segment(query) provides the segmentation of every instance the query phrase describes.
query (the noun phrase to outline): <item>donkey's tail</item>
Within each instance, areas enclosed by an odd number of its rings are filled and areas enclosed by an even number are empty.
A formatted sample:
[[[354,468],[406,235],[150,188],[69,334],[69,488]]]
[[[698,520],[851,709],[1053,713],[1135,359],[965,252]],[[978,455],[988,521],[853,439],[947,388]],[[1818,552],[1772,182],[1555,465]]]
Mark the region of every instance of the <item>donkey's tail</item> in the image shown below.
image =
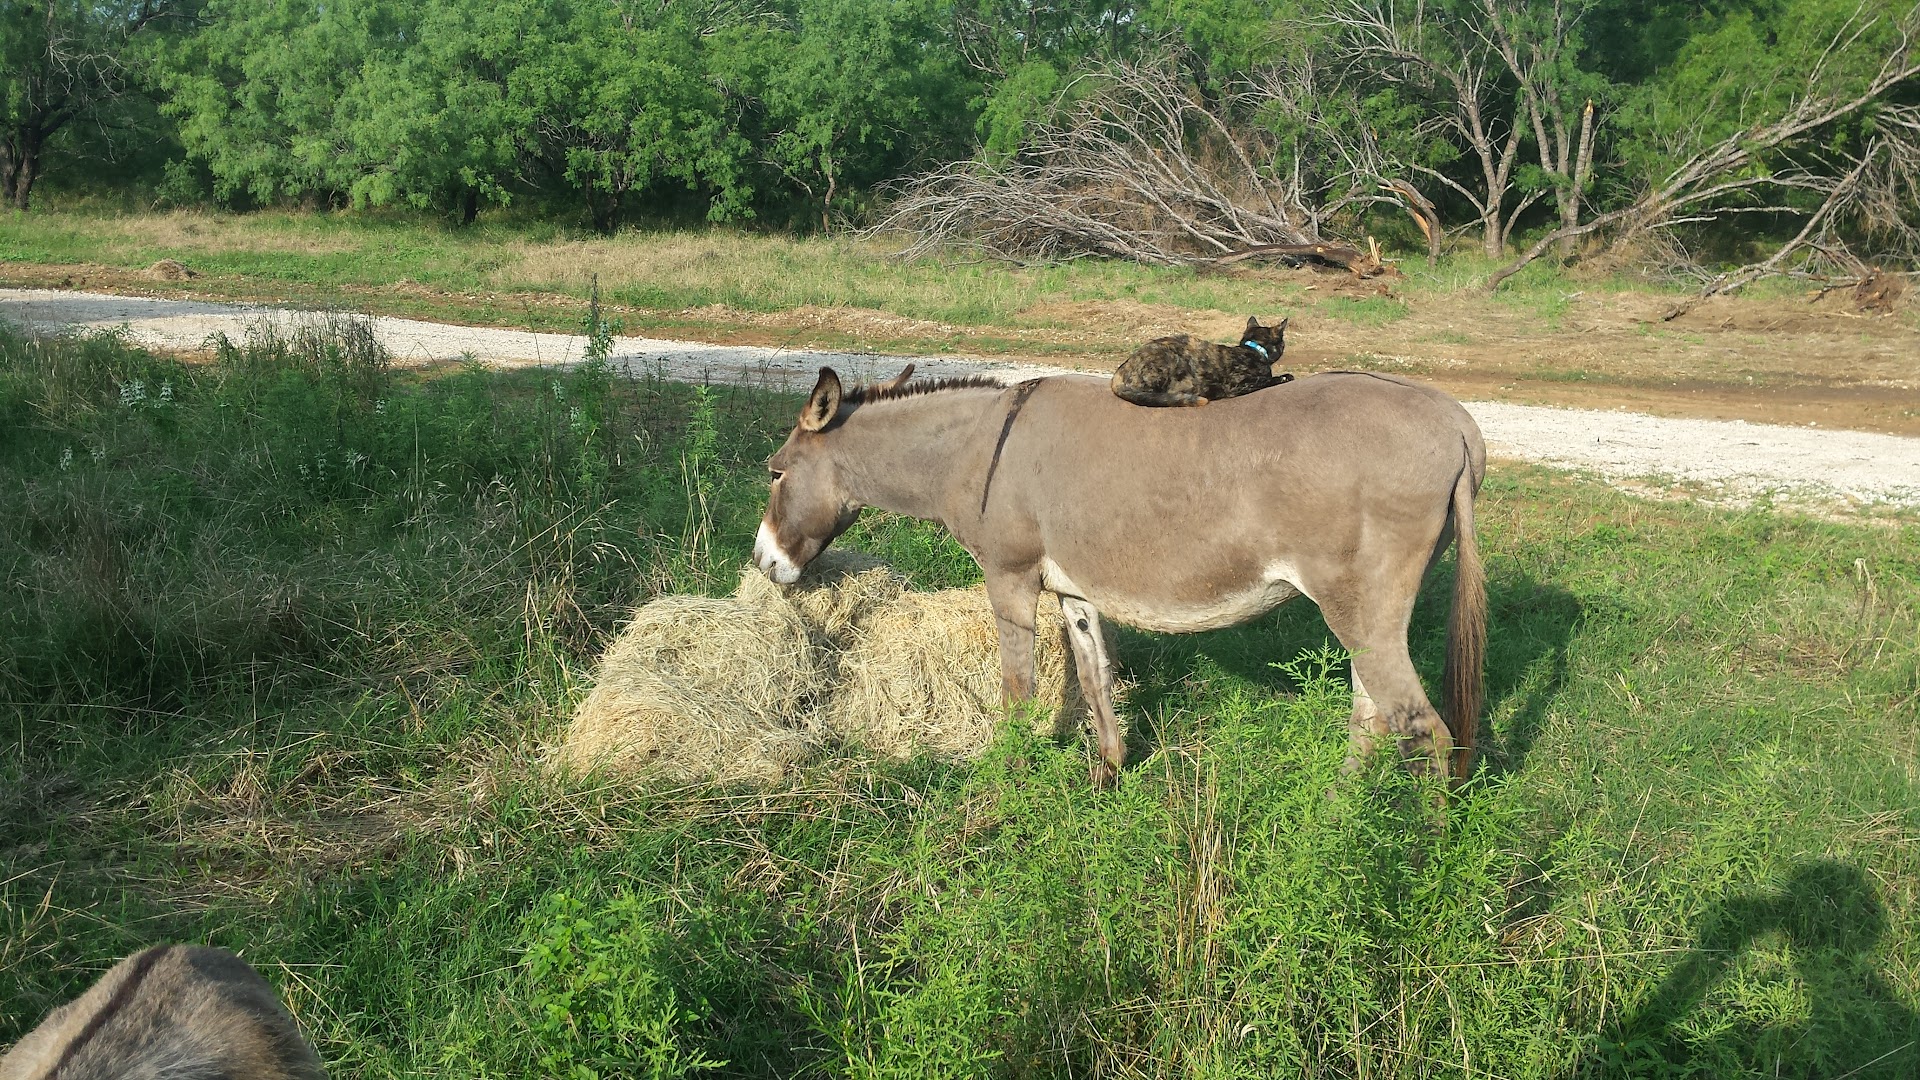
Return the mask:
[[[1486,632],[1486,606],[1485,575],[1478,550],[1474,513],[1474,471],[1471,460],[1465,460],[1453,491],[1451,508],[1456,542],[1456,573],[1447,629],[1447,648],[1444,672],[1446,718],[1454,741],[1450,774],[1457,780],[1464,780],[1472,767],[1484,694],[1484,671]]]

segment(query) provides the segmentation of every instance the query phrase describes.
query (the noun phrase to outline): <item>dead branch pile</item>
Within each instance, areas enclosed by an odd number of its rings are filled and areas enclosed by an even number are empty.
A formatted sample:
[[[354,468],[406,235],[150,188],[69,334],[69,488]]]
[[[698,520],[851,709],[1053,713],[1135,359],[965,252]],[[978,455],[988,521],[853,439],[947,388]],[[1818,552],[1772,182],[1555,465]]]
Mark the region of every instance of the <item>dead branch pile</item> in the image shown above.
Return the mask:
[[[1916,218],[1916,191],[1920,191],[1920,106],[1902,96],[1920,83],[1920,8],[1897,24],[1898,43],[1866,83],[1843,92],[1824,88],[1822,64],[1807,72],[1805,87],[1782,115],[1727,136],[1690,156],[1631,205],[1549,233],[1486,283],[1491,290],[1556,244],[1606,229],[1609,253],[1642,247],[1656,234],[1741,213],[1761,213],[1802,220],[1801,229],[1765,257],[1729,271],[1699,274],[1703,297],[1734,291],[1767,276],[1783,274],[1816,278],[1835,288],[1863,285],[1880,271],[1854,248],[1859,237],[1872,241],[1879,260],[1920,261],[1920,218]],[[1866,27],[1853,25],[1828,47],[1831,57]],[[1691,305],[1680,305],[1666,316],[1671,319]]]
[[[829,551],[810,565],[799,584],[783,590],[749,567],[732,598],[667,596],[641,607],[603,658],[596,686],[578,709],[552,759],[567,772],[583,773],[598,769],[645,773],[680,780],[774,780],[821,750],[844,745],[902,761],[922,753],[954,761],[976,756],[990,743],[1001,714],[997,636],[983,588],[912,593],[899,575],[868,557]],[[1057,603],[1048,598],[1040,607],[1036,651],[1037,720],[1047,735],[1059,735],[1064,719],[1084,716]]]
[[[1161,265],[1200,263],[1257,248],[1298,261],[1320,261],[1351,268],[1368,253],[1320,235],[1323,215],[1297,177],[1290,179],[1271,167],[1276,149],[1262,128],[1235,120],[1259,107],[1259,91],[1248,83],[1207,101],[1195,92],[1172,56],[1135,64],[1111,63],[1088,76],[1093,88],[1053,121],[1039,125],[1021,154],[1001,164],[978,159],[950,165],[908,182],[871,234],[908,233],[916,239],[902,254],[912,258],[949,246],[969,247],[1008,261],[1057,260],[1101,256]]]

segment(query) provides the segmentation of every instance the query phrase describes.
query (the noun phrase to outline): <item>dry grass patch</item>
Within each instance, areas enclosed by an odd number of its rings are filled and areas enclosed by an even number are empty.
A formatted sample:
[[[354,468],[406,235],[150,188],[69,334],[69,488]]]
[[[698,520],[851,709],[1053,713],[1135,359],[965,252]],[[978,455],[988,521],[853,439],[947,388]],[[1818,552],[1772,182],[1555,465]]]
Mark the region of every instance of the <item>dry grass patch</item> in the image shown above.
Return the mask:
[[[91,239],[124,256],[138,252],[167,251],[221,254],[236,252],[318,255],[356,251],[380,240],[347,230],[323,230],[302,226],[303,219],[260,215],[239,215],[187,210],[175,210],[123,216],[90,216],[72,219]]]
[[[490,274],[490,282],[503,289],[531,288],[582,293],[596,277],[604,290],[674,281],[676,289],[796,298],[779,306],[795,306],[832,290],[829,281],[840,281],[864,268],[885,267],[884,252],[872,245],[832,239],[739,235],[717,232],[638,232],[555,241],[510,241],[497,247],[500,266]]]

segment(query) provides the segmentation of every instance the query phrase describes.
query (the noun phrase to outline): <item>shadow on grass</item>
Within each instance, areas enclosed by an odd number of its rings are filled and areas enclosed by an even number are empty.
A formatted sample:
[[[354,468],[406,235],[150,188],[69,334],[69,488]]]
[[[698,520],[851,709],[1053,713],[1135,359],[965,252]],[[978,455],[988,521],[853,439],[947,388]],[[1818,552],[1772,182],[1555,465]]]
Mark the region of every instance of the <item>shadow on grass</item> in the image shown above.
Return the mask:
[[[1580,1076],[1703,1076],[1764,1075],[1788,1077],[1907,1078],[1920,1074],[1920,1018],[1878,970],[1877,943],[1890,926],[1886,909],[1864,870],[1835,860],[1819,859],[1798,863],[1778,888],[1733,896],[1710,907],[1698,923],[1695,945],[1640,1006],[1604,1031],[1596,1054],[1575,1073]],[[1725,983],[1765,976],[1742,970],[1745,954],[1776,937],[1783,940],[1807,1007],[1802,1018],[1772,1021],[1726,1008],[1715,1001],[1715,989]]]
[[[1301,598],[1240,627],[1196,635],[1155,635],[1119,628],[1116,653],[1124,675],[1133,682],[1123,713],[1158,718],[1170,704],[1238,684],[1257,693],[1290,695],[1299,690],[1294,678],[1278,666],[1320,649],[1339,647],[1315,605]],[[1483,768],[1499,774],[1518,770],[1532,747],[1550,707],[1566,681],[1568,644],[1584,616],[1580,603],[1569,591],[1523,573],[1499,570],[1487,580],[1489,622],[1485,671],[1487,704],[1482,717],[1505,716],[1491,742],[1482,731]],[[1411,645],[1414,661],[1436,703],[1445,654],[1445,625],[1453,578],[1450,572],[1431,576],[1415,607]],[[1156,748],[1157,723],[1133,725],[1128,757],[1141,761]]]

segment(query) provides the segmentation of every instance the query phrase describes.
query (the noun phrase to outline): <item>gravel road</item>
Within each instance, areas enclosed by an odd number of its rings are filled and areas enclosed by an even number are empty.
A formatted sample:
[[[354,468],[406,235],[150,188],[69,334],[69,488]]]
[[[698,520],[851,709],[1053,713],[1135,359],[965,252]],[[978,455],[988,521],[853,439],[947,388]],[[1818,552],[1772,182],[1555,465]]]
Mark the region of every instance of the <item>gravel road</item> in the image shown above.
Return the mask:
[[[1483,429],[1492,455],[1589,473],[1607,480],[1637,486],[1678,484],[1701,498],[1734,504],[1762,497],[1823,510],[1880,505],[1920,509],[1920,439],[1880,434],[1473,401],[1464,403]],[[0,318],[39,329],[124,327],[134,341],[162,349],[198,349],[215,333],[240,339],[248,327],[268,320],[283,327],[322,317],[311,313],[237,305],[46,290],[0,289]],[[721,345],[623,337],[614,341],[614,363],[675,379],[805,390],[823,363],[856,378],[891,377],[908,357]],[[469,357],[500,367],[567,365],[582,356],[584,337],[375,317],[371,325],[399,363],[425,364]],[[912,358],[920,375],[988,374],[1010,379],[1059,371],[972,357]]]

